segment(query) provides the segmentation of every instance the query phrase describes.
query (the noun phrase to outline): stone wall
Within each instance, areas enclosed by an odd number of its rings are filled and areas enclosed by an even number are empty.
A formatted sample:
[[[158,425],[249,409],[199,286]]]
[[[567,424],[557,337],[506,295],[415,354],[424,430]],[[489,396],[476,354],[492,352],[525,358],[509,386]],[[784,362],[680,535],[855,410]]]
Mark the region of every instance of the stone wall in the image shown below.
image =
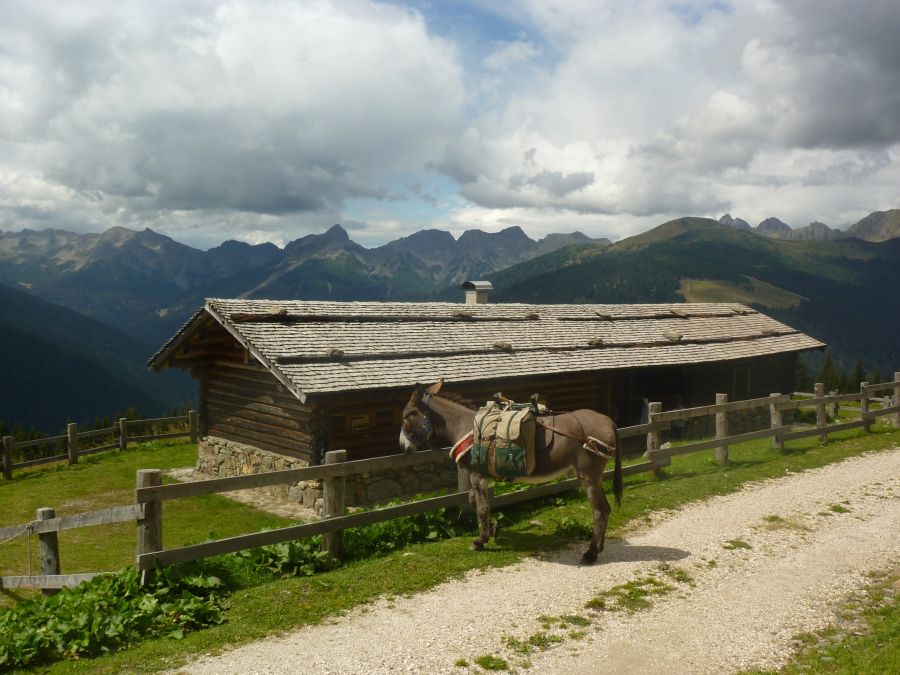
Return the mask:
[[[457,473],[454,463],[448,459],[439,463],[420,465],[403,471],[391,470],[372,472],[346,478],[346,506],[365,506],[445,488],[455,489],[457,484]],[[251,446],[217,437],[207,436],[199,440],[197,470],[212,477],[228,477],[307,467],[307,461],[287,457]],[[295,484],[274,486],[262,488],[271,497],[297,503],[320,512],[322,504],[322,490],[321,481],[301,481]]]

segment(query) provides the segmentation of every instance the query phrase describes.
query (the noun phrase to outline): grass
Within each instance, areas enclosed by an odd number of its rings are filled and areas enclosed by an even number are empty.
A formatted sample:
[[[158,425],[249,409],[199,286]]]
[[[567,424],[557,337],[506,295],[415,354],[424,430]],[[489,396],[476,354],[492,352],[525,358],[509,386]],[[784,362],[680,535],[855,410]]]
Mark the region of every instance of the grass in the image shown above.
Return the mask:
[[[581,492],[507,509],[499,541],[479,554],[467,550],[472,535],[408,547],[378,558],[353,562],[313,577],[280,580],[256,578],[240,580],[231,595],[227,623],[188,635],[182,640],[151,639],[130,650],[97,658],[52,665],[48,672],[104,673],[153,672],[175,667],[197,654],[214,652],[304,625],[314,624],[387,595],[401,596],[417,593],[472,571],[507,566],[539,552],[556,550],[572,543],[572,535],[559,534],[573,521],[590,524],[591,513]],[[623,507],[612,512],[610,536],[655,510],[675,508],[687,502],[729,493],[748,482],[798,472],[864,453],[900,444],[900,433],[875,427],[880,433],[865,435],[859,429],[840,432],[823,448],[815,438],[792,442],[784,454],[773,452],[767,439],[730,447],[731,465],[717,467],[710,451],[672,458],[672,465],[655,477],[646,473],[627,478]],[[165,538],[167,547],[204,540],[213,526],[218,536],[283,523],[282,519],[262,516],[258,511],[217,498],[195,498],[170,502],[165,505]],[[0,510],[5,525],[30,519],[36,506],[59,506],[61,501],[89,493],[98,498],[107,489],[97,477],[92,490],[77,489],[74,472],[88,472],[88,462],[78,467],[25,474],[8,484],[0,483]],[[108,475],[124,499],[114,503],[130,503],[135,468],[185,466],[196,460],[193,448],[155,444],[143,451],[97,456],[97,475]],[[91,561],[89,569],[107,569],[132,560],[135,528],[129,525],[125,542],[78,554]],[[64,540],[60,548],[65,571],[76,571],[65,567],[78,548]],[[23,548],[10,561],[21,567]],[[181,507],[187,509],[177,527],[174,521]],[[14,516],[7,516],[7,505],[18,510]],[[42,502],[52,493],[55,504]],[[230,521],[239,517],[246,519],[239,525]],[[20,507],[19,498],[32,500]],[[225,508],[237,509],[224,517]],[[97,527],[79,531],[91,534]],[[3,545],[0,555],[8,555]]]
[[[0,527],[33,521],[37,507],[52,506],[58,516],[134,503],[135,472],[142,468],[158,468],[164,470],[191,465],[196,461],[196,447],[186,443],[152,442],[124,452],[115,451],[85,457],[76,465],[60,464],[16,472],[12,481],[0,483]],[[193,499],[168,501],[164,507],[164,547],[169,548],[200,542],[212,536],[221,537],[286,525],[289,521],[214,494]],[[61,568],[62,573],[113,571],[134,563],[136,527],[132,522],[62,531],[58,534]],[[25,535],[0,546],[0,575],[23,575],[28,573],[29,543]],[[18,598],[33,595],[36,591],[17,592],[1,591],[0,608],[16,602]],[[32,569],[39,573],[38,542],[33,538],[31,544]],[[97,546],[99,536],[103,546]]]
[[[600,593],[585,604],[586,608],[599,611],[622,611],[633,612],[649,608],[652,604],[651,599],[656,596],[665,595],[673,591],[674,587],[660,580],[652,575],[647,575],[613,587]]]
[[[733,540],[728,540],[723,544],[723,548],[727,550],[748,549],[752,549],[752,546],[747,542],[741,539],[731,539]]]
[[[900,566],[889,572],[876,575],[862,597],[846,603],[840,614],[840,624],[815,633],[802,633],[794,637],[798,650],[797,655],[778,672],[788,675],[798,675],[802,673],[900,673],[900,581]]]

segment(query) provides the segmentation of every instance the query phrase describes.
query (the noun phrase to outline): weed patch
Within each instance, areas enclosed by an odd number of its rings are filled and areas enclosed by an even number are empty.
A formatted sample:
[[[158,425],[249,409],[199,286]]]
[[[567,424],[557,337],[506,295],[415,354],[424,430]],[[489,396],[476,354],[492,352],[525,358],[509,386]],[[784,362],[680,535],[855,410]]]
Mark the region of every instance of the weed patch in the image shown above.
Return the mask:
[[[660,580],[654,576],[648,575],[614,587],[599,594],[586,603],[586,608],[599,611],[624,611],[633,612],[651,607],[651,597],[664,595],[673,591],[674,587]]]
[[[494,671],[505,671],[509,670],[509,664],[505,659],[492,655],[484,655],[474,660],[475,664],[485,670]]]
[[[832,512],[841,514],[850,512],[850,509],[840,504],[833,504],[829,506],[829,510]]]
[[[748,549],[752,549],[751,545],[745,541],[741,539],[731,539],[733,540],[728,540],[723,544],[723,548],[727,550]]]

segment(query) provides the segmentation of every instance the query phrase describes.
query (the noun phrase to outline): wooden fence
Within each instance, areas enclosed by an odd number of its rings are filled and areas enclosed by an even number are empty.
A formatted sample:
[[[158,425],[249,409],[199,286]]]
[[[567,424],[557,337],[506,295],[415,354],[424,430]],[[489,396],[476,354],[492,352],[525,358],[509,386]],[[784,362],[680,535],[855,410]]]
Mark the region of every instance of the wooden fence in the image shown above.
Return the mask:
[[[79,431],[76,423],[68,423],[66,434],[26,441],[17,441],[11,436],[3,437],[0,449],[2,460],[2,472],[5,479],[10,480],[14,469],[19,469],[66,460],[70,464],[77,464],[80,457],[113,449],[125,450],[129,442],[141,442],[159,439],[183,437],[190,437],[191,443],[196,443],[198,436],[198,421],[196,411],[190,410],[186,416],[165,417],[149,419],[131,420],[120,418],[115,426],[99,429]],[[51,446],[56,451],[54,455],[13,462],[14,452]],[[146,426],[170,427],[182,424],[186,429],[174,432],[146,433]],[[90,444],[99,440],[99,446]],[[136,429],[145,433],[135,434]]]
[[[343,488],[347,476],[389,469],[402,470],[439,461],[450,461],[445,450],[433,450],[347,462],[345,449],[326,452],[325,462],[317,466],[193,482],[163,485],[161,470],[138,470],[134,505],[29,524],[35,533],[101,523],[106,518],[134,519],[137,526],[136,567],[146,573],[155,568],[322,534],[324,549],[334,557],[341,558],[343,530],[452,506],[465,506],[468,502],[468,476],[460,472],[457,493],[362,512],[346,513]],[[772,394],[768,397],[730,402],[724,394],[718,394],[714,405],[663,411],[660,403],[650,403],[648,423],[619,429],[620,438],[645,436],[647,449],[640,461],[623,468],[624,475],[656,471],[670,464],[673,456],[713,449],[717,462],[727,464],[729,446],[761,438],[771,438],[773,448],[783,451],[785,442],[814,435],[825,441],[830,433],[859,427],[869,432],[873,420],[890,414],[894,428],[900,429],[900,371],[891,382],[879,384],[862,383],[858,393],[826,395],[820,383],[812,397],[796,398],[789,394]],[[323,520],[165,550],[162,541],[164,501],[229,491],[295,483],[312,480],[324,481]],[[716,437],[674,446],[661,443],[661,435],[676,421],[715,415]],[[492,497],[492,508],[499,508],[567,491],[580,486],[576,477]],[[769,426],[758,431],[728,435],[728,415],[755,409],[769,410]],[[851,401],[859,401],[860,420],[829,424],[825,407]],[[782,422],[784,412],[803,408],[816,409],[816,425],[800,429]],[[881,409],[870,406],[876,392],[892,390],[893,398],[880,398]],[[16,534],[24,525],[0,528],[0,541]],[[9,579],[20,585],[26,585],[22,577],[4,577],[0,581],[4,587]],[[77,518],[86,520],[79,526]]]

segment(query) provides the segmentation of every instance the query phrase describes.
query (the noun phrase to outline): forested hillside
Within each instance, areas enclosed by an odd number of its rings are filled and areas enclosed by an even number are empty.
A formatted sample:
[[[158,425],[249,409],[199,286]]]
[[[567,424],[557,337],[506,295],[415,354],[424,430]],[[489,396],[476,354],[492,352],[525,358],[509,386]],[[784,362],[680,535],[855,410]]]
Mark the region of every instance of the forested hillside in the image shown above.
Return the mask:
[[[181,372],[150,374],[143,363],[157,347],[134,339],[119,331],[71,310],[45,302],[26,293],[0,285],[0,370],[4,384],[0,389],[0,416],[10,428],[17,423],[27,429],[37,429],[50,433],[59,433],[68,421],[92,424],[97,417],[122,412],[132,406],[148,417],[165,413],[174,406],[189,402],[194,388],[191,379]]]
[[[781,241],[726,227],[710,219],[682,218],[608,247],[571,247],[490,276],[496,288],[494,300],[504,302],[658,302],[735,300],[751,305],[827,343],[844,368],[851,368],[858,357],[869,371],[887,372],[900,366],[900,293],[900,239],[874,243],[851,238],[834,241]]]

